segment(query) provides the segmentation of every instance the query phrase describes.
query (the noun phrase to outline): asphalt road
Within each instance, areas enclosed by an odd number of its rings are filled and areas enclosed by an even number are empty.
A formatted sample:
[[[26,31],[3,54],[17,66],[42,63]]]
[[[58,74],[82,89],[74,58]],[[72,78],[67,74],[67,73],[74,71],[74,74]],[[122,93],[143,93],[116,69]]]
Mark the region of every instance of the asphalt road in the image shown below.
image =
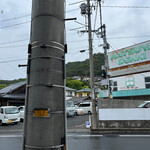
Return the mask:
[[[150,144],[150,135],[90,135],[90,133],[68,133],[67,136],[67,146],[68,150],[149,150]],[[14,125],[0,126],[0,150],[22,150],[22,131],[23,125],[24,124],[20,123],[18,125]],[[77,128],[85,128],[85,121],[89,120],[88,119],[88,116],[74,116],[76,117],[68,118],[67,120],[67,124],[70,129],[74,127]]]
[[[73,128],[80,129],[78,128],[82,129],[85,128],[85,122],[88,121],[89,121],[89,116],[87,115],[84,115],[80,116],[76,116],[67,118],[67,128],[70,129],[75,129]]]
[[[124,136],[118,135],[109,135],[105,136],[101,135],[97,136],[86,134],[78,134],[78,135],[74,133],[75,134],[68,134],[67,139],[67,146],[68,150],[149,150],[150,144],[150,136],[142,135],[131,135],[133,136],[128,135]],[[22,135],[16,134],[12,135],[7,135],[0,136],[0,150],[22,150]]]

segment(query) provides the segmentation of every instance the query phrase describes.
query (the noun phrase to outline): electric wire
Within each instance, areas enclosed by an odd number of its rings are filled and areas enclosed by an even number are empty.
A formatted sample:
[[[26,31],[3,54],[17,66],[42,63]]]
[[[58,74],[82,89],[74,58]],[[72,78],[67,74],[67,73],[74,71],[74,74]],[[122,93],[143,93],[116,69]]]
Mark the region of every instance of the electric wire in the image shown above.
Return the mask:
[[[95,4],[97,4],[96,8],[96,12],[95,17],[93,30],[94,29],[95,31],[97,18],[98,6],[98,2]],[[93,31],[93,39],[94,41],[94,37],[95,33]]]
[[[14,20],[27,17],[31,16],[31,14],[27,14],[29,15],[25,15],[21,16],[8,19],[2,20],[0,20],[0,22],[5,22]]]
[[[0,29],[8,28],[20,25],[30,23],[32,21],[25,21],[27,22],[23,22],[15,24],[2,27]]]
[[[104,7],[109,8],[138,8],[136,9],[143,8],[141,9],[145,8],[143,9],[148,8],[149,10],[150,6],[102,6],[102,7],[106,8]]]
[[[22,40],[12,41],[1,43],[0,44],[0,45],[11,44],[21,42],[25,41],[29,41],[29,39],[20,39]]]
[[[14,68],[13,66],[6,62],[7,65],[17,72],[22,76],[23,74]],[[0,58],[2,61],[6,61],[2,58]]]
[[[19,45],[17,46],[10,46],[0,47],[0,49],[3,48],[12,48],[23,47],[27,47],[29,45]]]

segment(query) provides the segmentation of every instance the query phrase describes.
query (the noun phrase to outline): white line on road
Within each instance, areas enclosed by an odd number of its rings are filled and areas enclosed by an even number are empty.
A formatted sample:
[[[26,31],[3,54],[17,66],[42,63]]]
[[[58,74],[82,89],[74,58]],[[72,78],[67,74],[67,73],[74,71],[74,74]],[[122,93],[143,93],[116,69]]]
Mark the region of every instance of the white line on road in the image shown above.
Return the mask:
[[[71,135],[67,135],[67,137],[103,137],[103,135],[77,135],[69,134]]]
[[[150,137],[150,135],[118,135],[121,137]]]
[[[114,136],[108,135],[104,136],[106,135],[87,135],[89,134],[85,135],[87,134],[83,135],[77,134],[79,135],[73,134],[68,134],[67,137],[72,137],[81,138],[85,137],[83,138],[96,137],[110,137],[108,136],[112,137]],[[135,137],[141,138],[145,138],[143,137],[148,138],[150,138],[150,135],[118,135],[118,137],[124,138],[122,137],[133,138],[137,138]],[[20,135],[0,135],[0,138],[21,138],[24,136]],[[115,135],[114,137],[116,137]]]
[[[22,137],[22,135],[0,135],[0,138],[18,138]]]

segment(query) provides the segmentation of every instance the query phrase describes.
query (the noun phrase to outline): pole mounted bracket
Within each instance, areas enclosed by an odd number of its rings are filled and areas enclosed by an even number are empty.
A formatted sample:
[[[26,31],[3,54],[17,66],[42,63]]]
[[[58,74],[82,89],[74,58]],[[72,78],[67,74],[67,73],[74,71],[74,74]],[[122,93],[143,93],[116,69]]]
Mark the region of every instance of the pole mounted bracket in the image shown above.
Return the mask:
[[[66,21],[77,20],[77,18],[68,18],[66,19],[63,20]]]
[[[48,47],[44,44],[43,44],[39,47],[43,48],[47,48]]]

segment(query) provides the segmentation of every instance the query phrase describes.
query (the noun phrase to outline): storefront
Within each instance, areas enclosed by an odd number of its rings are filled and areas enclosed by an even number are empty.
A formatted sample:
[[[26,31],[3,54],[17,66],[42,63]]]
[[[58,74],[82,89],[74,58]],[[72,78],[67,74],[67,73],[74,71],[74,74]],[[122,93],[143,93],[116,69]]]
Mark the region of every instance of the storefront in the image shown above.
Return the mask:
[[[111,93],[113,98],[133,97],[136,96],[140,98],[142,97],[144,99],[150,98],[150,41],[146,41],[146,42],[141,43],[125,48],[115,51],[112,52],[108,54],[108,59],[110,76],[110,80],[112,80],[112,85],[110,85],[111,89]]]

